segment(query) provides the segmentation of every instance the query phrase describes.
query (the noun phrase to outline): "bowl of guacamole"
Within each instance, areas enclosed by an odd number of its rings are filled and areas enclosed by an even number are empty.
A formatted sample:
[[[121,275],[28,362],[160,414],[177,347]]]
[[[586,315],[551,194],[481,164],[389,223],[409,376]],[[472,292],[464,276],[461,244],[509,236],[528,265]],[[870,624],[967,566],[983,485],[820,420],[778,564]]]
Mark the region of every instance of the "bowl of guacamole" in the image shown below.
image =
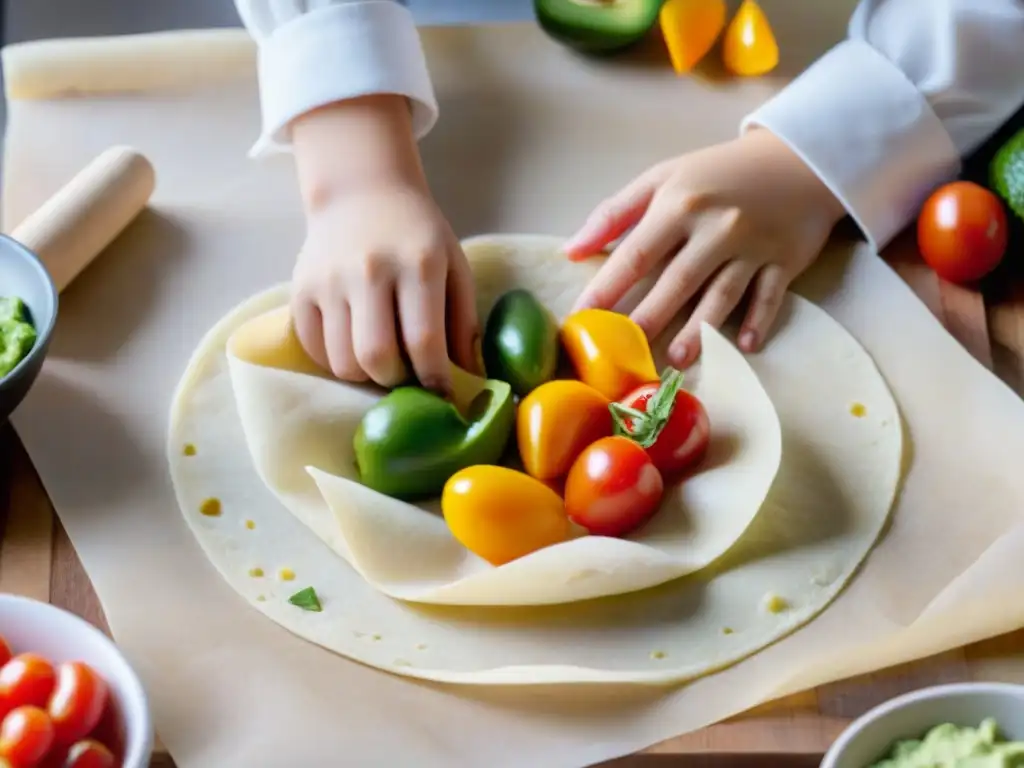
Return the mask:
[[[833,745],[821,764],[822,768],[1007,768],[1024,766],[1024,686],[998,683],[964,683],[927,688],[904,695],[876,707],[851,724]]]
[[[34,254],[10,238],[0,235],[0,421],[5,420],[24,398],[40,372],[57,316],[58,300],[56,289],[44,266]]]

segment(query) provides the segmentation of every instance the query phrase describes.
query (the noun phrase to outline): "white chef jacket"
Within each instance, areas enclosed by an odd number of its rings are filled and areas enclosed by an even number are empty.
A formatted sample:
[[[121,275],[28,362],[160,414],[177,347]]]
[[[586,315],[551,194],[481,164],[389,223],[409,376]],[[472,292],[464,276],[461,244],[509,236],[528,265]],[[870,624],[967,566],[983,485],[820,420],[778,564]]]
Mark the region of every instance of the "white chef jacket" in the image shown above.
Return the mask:
[[[847,39],[833,48],[788,86],[742,121],[741,131],[760,125],[776,134],[815,171],[876,248],[883,248],[915,215],[928,192],[959,173],[960,159],[984,142],[1024,103],[1024,0],[861,0],[850,21]],[[432,129],[439,112],[412,13],[396,0],[235,0],[244,24],[258,42],[263,129],[254,152],[288,147],[288,125],[294,118],[318,106],[365,94],[392,93],[406,96],[412,106],[413,126],[418,139]]]

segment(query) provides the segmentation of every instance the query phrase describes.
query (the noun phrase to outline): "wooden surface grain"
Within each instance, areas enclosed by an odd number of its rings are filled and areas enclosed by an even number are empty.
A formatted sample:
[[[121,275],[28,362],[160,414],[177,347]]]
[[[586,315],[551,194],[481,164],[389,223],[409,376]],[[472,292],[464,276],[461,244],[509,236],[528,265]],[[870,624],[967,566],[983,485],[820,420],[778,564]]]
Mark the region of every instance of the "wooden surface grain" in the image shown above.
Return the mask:
[[[1023,631],[893,669],[828,685],[762,707],[726,722],[658,744],[644,753],[606,764],[618,768],[658,768],[664,766],[762,768],[801,768],[813,766],[848,722],[879,702],[906,691],[933,684],[993,678],[1019,660],[1024,675],[1024,635]],[[101,606],[25,452],[9,424],[0,428],[0,591],[23,594],[59,605],[107,630]],[[887,250],[887,258],[943,324],[976,357],[1019,392],[1024,394],[1024,279],[1007,267],[979,292],[942,283],[922,265],[908,234]],[[152,765],[173,768],[173,763],[159,744]],[[1010,252],[1013,265],[1024,253]]]

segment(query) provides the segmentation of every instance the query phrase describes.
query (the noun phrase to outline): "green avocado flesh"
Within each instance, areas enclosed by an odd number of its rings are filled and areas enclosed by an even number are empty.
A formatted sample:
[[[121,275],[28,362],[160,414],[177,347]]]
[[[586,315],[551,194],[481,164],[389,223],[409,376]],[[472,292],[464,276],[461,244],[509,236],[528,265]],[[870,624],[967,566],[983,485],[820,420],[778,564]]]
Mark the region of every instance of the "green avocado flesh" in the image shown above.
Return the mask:
[[[30,352],[36,341],[37,333],[31,322],[26,306],[21,299],[10,297],[0,297],[0,378],[7,376]]]
[[[655,24],[662,4],[662,0],[535,0],[535,13],[539,24],[551,37],[572,48],[586,53],[612,53],[630,46],[642,39]]]

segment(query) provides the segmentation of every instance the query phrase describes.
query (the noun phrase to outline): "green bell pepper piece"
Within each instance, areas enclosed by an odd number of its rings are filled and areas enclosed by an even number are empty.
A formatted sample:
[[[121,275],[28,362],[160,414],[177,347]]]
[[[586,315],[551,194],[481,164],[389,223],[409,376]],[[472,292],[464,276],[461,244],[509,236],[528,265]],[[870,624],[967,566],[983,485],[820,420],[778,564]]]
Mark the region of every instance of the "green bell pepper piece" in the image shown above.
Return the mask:
[[[399,387],[381,399],[364,416],[354,436],[354,449],[361,482],[369,488],[398,499],[413,500],[439,496],[447,480],[458,471],[473,465],[497,463],[503,455],[514,425],[515,413],[512,391],[507,383],[494,380],[485,381],[463,415],[453,402],[425,389],[409,386]]]
[[[498,300],[489,314],[482,342],[483,357],[488,377],[509,382],[516,395],[524,397],[535,388],[552,379],[556,372],[559,353],[559,335],[557,322],[551,312],[526,290],[516,289],[505,294]]]

